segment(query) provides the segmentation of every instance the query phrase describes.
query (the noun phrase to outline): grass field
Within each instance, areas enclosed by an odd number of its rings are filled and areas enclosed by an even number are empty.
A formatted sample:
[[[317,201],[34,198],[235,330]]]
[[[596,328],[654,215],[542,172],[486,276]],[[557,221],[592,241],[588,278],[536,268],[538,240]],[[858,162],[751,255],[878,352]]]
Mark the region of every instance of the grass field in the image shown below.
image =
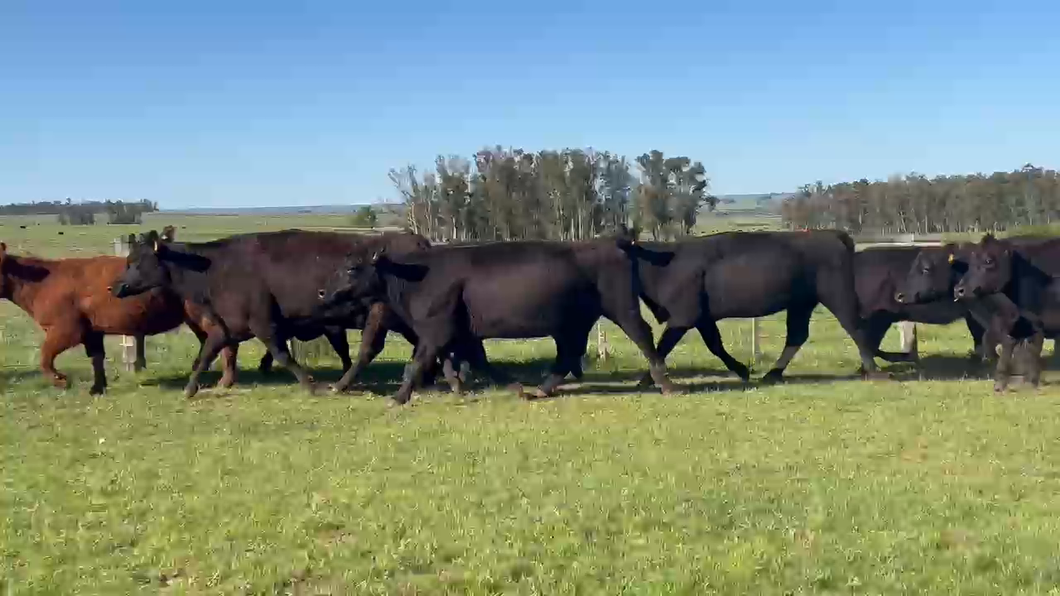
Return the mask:
[[[410,348],[396,339],[369,371],[363,393],[307,396],[283,370],[265,379],[254,370],[262,348],[252,341],[241,352],[242,381],[229,392],[205,391],[193,402],[180,397],[196,344],[187,331],[148,339],[148,370],[138,374],[120,371],[116,337],[108,339],[110,391],[101,398],[87,396],[91,367],[79,348],[58,360],[76,384],[65,393],[47,386],[36,369],[40,333],[29,318],[4,301],[0,342],[0,594],[252,593],[269,594],[423,593],[526,594],[1043,594],[1060,592],[1060,391],[1052,370],[1039,391],[1022,389],[997,398],[983,372],[966,363],[970,340],[962,327],[921,327],[922,368],[892,367],[896,380],[869,383],[850,378],[857,365],[854,347],[827,313],[816,313],[809,342],[789,368],[790,381],[782,386],[743,386],[690,334],[669,359],[672,376],[692,390],[676,397],[633,391],[644,364],[628,342],[609,328],[616,353],[554,399],[528,403],[500,391],[477,391],[460,398],[443,391],[419,393],[408,408],[386,407]],[[0,220],[0,235],[11,251],[53,256],[110,252],[112,238],[135,228],[66,228]],[[486,342],[490,358],[531,383],[542,375],[555,351],[549,341]],[[159,215],[142,228],[174,223],[188,240],[264,227],[263,222],[235,217],[176,218]],[[762,322],[763,373],[783,345],[783,316]],[[722,323],[726,344],[741,361],[750,359],[746,320]],[[268,220],[267,228],[328,225],[327,216]],[[329,355],[313,362],[318,380],[336,380],[338,361]]]

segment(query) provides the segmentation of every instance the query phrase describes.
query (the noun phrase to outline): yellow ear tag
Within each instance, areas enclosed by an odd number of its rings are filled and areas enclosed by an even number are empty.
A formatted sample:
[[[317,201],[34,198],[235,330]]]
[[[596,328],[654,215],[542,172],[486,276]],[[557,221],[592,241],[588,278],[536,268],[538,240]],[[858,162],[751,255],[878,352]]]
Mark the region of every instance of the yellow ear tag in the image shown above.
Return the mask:
[[[159,241],[156,240],[154,243],[154,251],[157,252],[159,251],[160,245]]]
[[[955,260],[955,258],[954,254],[951,253],[948,257],[948,262],[952,264]]]

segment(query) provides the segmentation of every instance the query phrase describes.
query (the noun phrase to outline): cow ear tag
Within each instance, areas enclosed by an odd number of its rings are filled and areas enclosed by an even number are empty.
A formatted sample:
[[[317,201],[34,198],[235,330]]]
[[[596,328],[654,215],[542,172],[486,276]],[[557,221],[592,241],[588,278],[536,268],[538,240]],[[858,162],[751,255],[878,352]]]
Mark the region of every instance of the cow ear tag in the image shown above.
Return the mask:
[[[948,257],[948,262],[952,264],[955,260],[955,258],[954,254],[951,253]]]
[[[159,252],[160,248],[160,242],[157,240],[155,240],[154,245],[154,250],[156,253]]]

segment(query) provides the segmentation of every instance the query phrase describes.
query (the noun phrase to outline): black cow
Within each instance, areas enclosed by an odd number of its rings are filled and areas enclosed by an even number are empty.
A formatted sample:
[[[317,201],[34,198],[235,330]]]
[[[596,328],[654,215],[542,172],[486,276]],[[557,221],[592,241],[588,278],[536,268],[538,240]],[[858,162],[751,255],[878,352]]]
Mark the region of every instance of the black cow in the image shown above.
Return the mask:
[[[637,283],[629,239],[624,238],[572,243],[532,241],[505,242],[468,246],[442,246],[397,257],[384,253],[354,255],[322,292],[324,304],[369,298],[383,300],[421,339],[395,401],[406,404],[423,370],[442,350],[488,338],[518,338],[553,337],[558,351],[548,379],[535,391],[536,396],[550,396],[569,372],[579,369],[591,329],[601,315],[613,321],[627,334],[649,361],[652,377],[666,393],[675,389],[665,375],[665,364],[653,348],[650,328],[640,314]],[[479,351],[468,350],[472,365],[497,380],[501,380]],[[640,251],[645,258],[668,258],[673,256]]]
[[[1060,333],[1060,280],[1056,277],[1060,272],[1060,238],[1026,245],[998,239],[988,234],[979,244],[971,247],[968,255],[967,270],[954,286],[954,296],[959,299],[982,300],[987,297],[993,313],[1006,321],[1007,338],[1003,343],[995,377],[995,391],[1003,391],[1007,385],[1013,349],[1018,342],[1026,346],[1031,367],[1029,381],[1036,386],[1040,378],[1040,354],[1045,336],[1056,338]]]
[[[111,290],[119,297],[137,294],[154,287],[169,287],[186,299],[202,305],[219,325],[205,340],[185,392],[189,397],[197,393],[199,375],[209,367],[219,350],[256,336],[266,345],[271,356],[295,374],[303,386],[312,391],[311,377],[291,358],[286,341],[291,338],[306,340],[325,335],[343,359],[347,382],[382,349],[387,329],[398,331],[415,345],[417,337],[383,306],[351,302],[323,314],[320,310],[317,289],[357,246],[364,245],[375,249],[386,247],[398,253],[425,249],[429,244],[419,235],[395,234],[368,236],[294,230],[240,235],[205,243],[167,243],[153,231],[132,245],[126,271]],[[345,328],[365,328],[357,365],[350,364]]]
[[[832,312],[858,345],[864,375],[871,377],[880,376],[873,359],[876,350],[868,342],[860,316],[853,271],[854,243],[847,234],[835,231],[812,231],[808,232],[732,232],[688,239],[673,243],[644,242],[636,245],[643,249],[674,252],[674,258],[669,263],[638,261],[643,299],[658,321],[667,323],[657,348],[664,359],[690,328],[697,328],[709,350],[744,381],[749,380],[749,369],[725,351],[716,322],[720,319],[762,317],[787,309],[787,341],[781,356],[764,378],[768,381],[780,381],[785,368],[808,337],[811,314],[819,302]],[[646,376],[640,383],[647,385],[652,381]]]
[[[973,355],[983,356],[997,345],[997,339],[992,337],[988,339],[984,348],[984,326],[978,322],[965,305],[956,302],[947,296],[921,303],[906,302],[901,291],[913,263],[921,252],[919,247],[896,246],[892,247],[874,247],[855,253],[854,263],[855,285],[862,317],[866,323],[867,343],[883,358],[892,361],[916,360],[917,354],[899,355],[878,351],[879,346],[892,324],[902,321],[945,325],[963,318],[973,339]]]

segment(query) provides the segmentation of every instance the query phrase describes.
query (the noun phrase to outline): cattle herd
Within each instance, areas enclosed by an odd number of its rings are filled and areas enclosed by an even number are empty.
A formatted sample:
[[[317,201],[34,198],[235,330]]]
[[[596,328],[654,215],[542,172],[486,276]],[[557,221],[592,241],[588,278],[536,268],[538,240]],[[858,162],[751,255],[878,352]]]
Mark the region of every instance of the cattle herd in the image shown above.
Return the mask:
[[[144,367],[143,337],[187,325],[201,342],[185,392],[188,398],[198,392],[201,374],[222,355],[224,388],[236,382],[238,344],[255,337],[268,348],[258,368],[267,373],[275,361],[293,373],[304,388],[313,391],[312,376],[291,356],[287,340],[326,337],[341,359],[345,373],[333,389],[346,390],[383,347],[389,330],[400,334],[415,347],[394,401],[406,404],[416,387],[432,382],[440,372],[454,391],[461,391],[467,367],[528,397],[550,396],[569,374],[579,379],[590,332],[601,316],[613,321],[635,344],[649,364],[640,386],[658,386],[663,393],[677,390],[666,375],[665,358],[688,330],[696,328],[708,349],[745,382],[750,380],[750,370],[726,351],[716,322],[721,319],[764,316],[787,310],[785,348],[763,381],[776,382],[808,337],[811,314],[819,303],[831,312],[858,347],[863,377],[879,378],[875,357],[894,362],[915,359],[916,355],[879,350],[885,332],[897,321],[945,324],[964,318],[973,339],[972,357],[996,362],[995,391],[1005,390],[1016,352],[1030,382],[1038,384],[1043,340],[1060,334],[1060,238],[985,236],[981,242],[928,248],[880,247],[856,252],[850,236],[835,230],[725,233],[673,242],[642,242],[626,229],[611,237],[579,242],[531,241],[436,245],[411,232],[368,235],[293,230],[244,234],[204,243],[180,243],[171,229],[130,237],[130,256],[50,260],[13,255],[0,242],[0,294],[30,314],[44,331],[40,368],[60,388],[68,381],[53,365],[57,354],[82,344],[94,367],[93,395],[106,390],[104,334],[137,336],[137,369]],[[554,338],[557,355],[545,380],[530,392],[488,363],[482,341],[487,338]],[[665,328],[657,345],[641,312],[641,301]],[[363,329],[356,361],[350,358],[346,329]]]

